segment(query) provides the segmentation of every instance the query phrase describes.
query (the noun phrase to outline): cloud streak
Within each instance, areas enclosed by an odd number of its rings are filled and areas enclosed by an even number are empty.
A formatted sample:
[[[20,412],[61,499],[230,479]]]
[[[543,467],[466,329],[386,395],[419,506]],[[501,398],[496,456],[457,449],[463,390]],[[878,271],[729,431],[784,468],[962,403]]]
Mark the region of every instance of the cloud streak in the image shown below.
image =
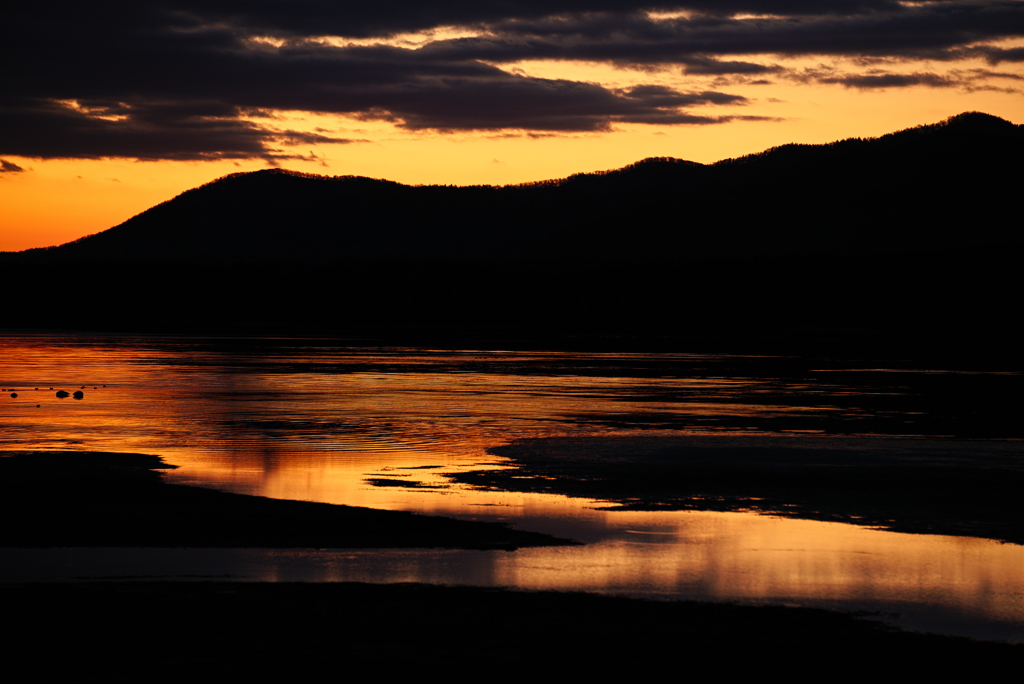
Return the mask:
[[[992,64],[1024,62],[1021,48],[999,46],[998,41],[1024,36],[1024,2],[1005,0],[945,0],[908,4],[886,0],[740,0],[637,3],[607,0],[445,2],[428,6],[418,2],[381,2],[362,9],[324,1],[165,0],[143,4],[103,0],[92,4],[61,2],[17,7],[1,30],[6,83],[0,96],[0,154],[35,158],[262,159],[273,161],[298,157],[294,145],[359,142],[354,139],[274,128],[266,114],[282,110],[348,115],[363,120],[387,121],[406,130],[564,132],[607,131],[621,124],[708,125],[744,118],[767,118],[733,111],[751,102],[740,95],[696,86],[691,92],[648,84],[625,89],[595,83],[512,74],[501,65],[540,59],[600,62],[620,66],[678,69],[680,74],[731,79],[800,77],[775,61],[761,64],[764,54],[779,60],[812,55],[910,61],[924,59],[948,63],[979,57]],[[914,73],[876,72],[821,75],[817,83],[853,88],[958,87],[961,79],[917,68]],[[470,37],[425,39],[419,48],[386,41],[403,33],[440,29],[455,25]]]

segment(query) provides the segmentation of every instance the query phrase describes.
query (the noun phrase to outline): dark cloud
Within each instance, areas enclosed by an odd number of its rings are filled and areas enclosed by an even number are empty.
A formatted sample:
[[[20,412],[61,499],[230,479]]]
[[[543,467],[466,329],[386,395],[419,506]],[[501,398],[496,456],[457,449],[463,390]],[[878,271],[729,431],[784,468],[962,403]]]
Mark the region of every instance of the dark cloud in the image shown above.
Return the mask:
[[[724,61],[699,56],[688,59],[684,63],[684,71],[688,74],[702,75],[706,74],[717,75],[761,74],[781,71],[782,68],[776,65],[764,65],[748,62],[732,60]]]
[[[880,89],[898,87],[923,86],[934,87],[953,87],[959,85],[959,80],[932,73],[899,74],[895,73],[876,73],[878,74],[854,75],[847,75],[839,77],[830,77],[819,79],[823,83],[837,83],[848,87],[862,89]]]
[[[17,173],[24,172],[25,169],[13,163],[3,159],[0,159],[0,173]]]
[[[1024,62],[1024,47],[1012,48],[1007,49],[995,47],[981,47],[976,49],[976,52],[984,56],[990,64],[994,65],[1003,62]]]
[[[87,101],[74,108],[66,103],[44,102],[0,104],[0,144],[6,153],[25,157],[80,158],[127,157],[145,160],[167,159],[178,160],[243,159],[290,159],[302,157],[273,147],[273,143],[345,142],[349,140],[294,131],[269,129],[237,118],[238,111],[219,103],[108,105]]]
[[[664,86],[652,85],[639,85],[619,91],[626,97],[632,100],[645,103],[659,108],[689,106],[705,104],[745,104],[748,100],[742,96],[710,91],[695,93],[683,93]]]
[[[704,125],[721,124],[739,120],[776,121],[781,120],[775,117],[755,116],[737,116],[731,115],[711,116],[690,114],[685,112],[656,112],[649,114],[624,117],[620,120],[626,123],[636,123],[670,125]]]
[[[66,26],[92,30],[106,28],[105,33],[135,27],[156,31],[165,26],[188,31],[225,26],[237,32],[300,38],[312,35],[336,35],[351,38],[368,38],[430,29],[440,26],[486,26],[508,19],[536,20],[550,17],[593,14],[636,15],[646,12],[692,12],[707,16],[728,17],[739,14],[790,16],[848,16],[867,13],[906,11],[899,0],[649,0],[641,2],[633,0],[453,0],[425,3],[420,0],[390,0],[372,3],[339,3],[334,0],[155,0],[141,4],[134,0],[104,0],[86,4],[66,1],[46,3],[45,9],[21,8],[8,13],[13,18],[24,16],[39,20],[43,14],[49,24],[73,13],[76,20],[64,22]],[[946,0],[936,0],[925,4],[948,4]]]
[[[632,2],[617,0],[460,0],[428,4],[406,0],[357,5],[319,0],[185,0],[22,3],[7,11],[0,32],[0,56],[5,66],[0,99],[0,153],[32,157],[132,157],[142,159],[288,159],[291,146],[352,140],[273,128],[277,110],[345,114],[368,120],[386,120],[408,129],[552,132],[605,131],[619,122],[670,124],[720,123],[737,117],[691,109],[747,104],[742,97],[719,92],[680,92],[648,85],[619,91],[591,83],[513,75],[494,65],[532,59],[590,60],[639,67],[673,66],[688,75],[731,77],[785,73],[781,66],[743,58],[750,55],[817,55],[954,60],[980,56],[992,64],[1024,61],[1021,48],[1002,48],[994,41],[1024,36],[1024,3],[1008,0],[939,0],[909,4],[888,0],[703,0]],[[342,47],[321,42],[323,36],[354,38],[384,37],[447,25],[474,28],[476,37],[432,41],[417,50],[380,44]],[[859,89],[942,84],[950,78],[932,73],[907,74],[830,74],[816,80]],[[648,12],[684,11],[663,19]]]
[[[1024,75],[1005,72],[999,72],[986,69],[973,69],[968,72],[970,79],[981,79],[985,80],[992,79],[1006,79],[1024,81]]]
[[[376,118],[392,121],[407,129],[476,130],[525,129],[539,131],[606,131],[616,122],[668,122],[672,116],[687,117],[680,107],[721,104],[743,104],[747,99],[740,96],[714,92],[685,93],[658,86],[639,86],[621,91],[613,91],[594,84],[513,76],[497,70],[491,78],[475,80],[444,79],[440,82],[429,82],[419,89],[382,90],[374,94],[383,105]],[[699,122],[687,119],[686,124]]]
[[[773,54],[789,56],[818,55],[944,58],[946,52],[981,41],[1024,36],[1024,6],[1019,2],[989,2],[933,3],[854,15],[783,16],[741,20],[703,15],[656,21],[640,13],[623,16],[592,14],[581,17],[552,16],[537,20],[507,20],[496,25],[496,35],[436,42],[430,49],[449,55],[492,61],[511,61],[530,58],[601,60],[625,64],[686,63],[729,55]]]

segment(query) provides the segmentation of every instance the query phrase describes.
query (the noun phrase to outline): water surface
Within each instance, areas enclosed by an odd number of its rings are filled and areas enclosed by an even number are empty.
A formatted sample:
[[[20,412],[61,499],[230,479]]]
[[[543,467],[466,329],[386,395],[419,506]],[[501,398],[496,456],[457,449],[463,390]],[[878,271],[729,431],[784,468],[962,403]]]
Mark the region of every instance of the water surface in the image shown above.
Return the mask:
[[[913,359],[850,359],[669,353],[595,353],[367,348],[330,340],[293,340],[52,336],[7,336],[0,343],[0,449],[60,449],[156,453],[178,467],[167,479],[254,494],[495,520],[588,542],[588,546],[507,553],[414,551],[139,551],[51,550],[28,557],[18,550],[4,550],[8,581],[20,573],[55,579],[94,576],[228,576],[246,579],[425,581],[888,610],[946,631],[1011,638],[1024,634],[1024,547],[976,539],[888,533],[844,524],[779,519],[742,513],[606,511],[599,502],[546,494],[474,490],[451,482],[445,474],[503,462],[487,450],[520,438],[643,435],[737,435],[833,441],[851,436],[909,440],[993,440],[1012,455],[1023,427],[999,399],[1020,388],[1021,374],[1009,368],[939,367]],[[84,399],[57,399],[56,389],[82,390]]]

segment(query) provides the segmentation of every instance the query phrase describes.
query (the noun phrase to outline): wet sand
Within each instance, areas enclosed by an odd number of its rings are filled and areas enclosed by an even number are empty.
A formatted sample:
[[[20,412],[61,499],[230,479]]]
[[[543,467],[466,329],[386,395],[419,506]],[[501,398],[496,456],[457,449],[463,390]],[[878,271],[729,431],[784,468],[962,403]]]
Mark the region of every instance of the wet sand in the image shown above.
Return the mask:
[[[966,440],[711,435],[707,436],[641,436],[525,439],[490,450],[492,454],[512,460],[499,470],[484,469],[451,475],[454,479],[475,486],[502,490],[546,492],[606,501],[608,509],[754,511],[777,516],[850,523],[901,532],[972,536],[1024,545],[1024,512],[1018,504],[1024,488],[1024,441]]]

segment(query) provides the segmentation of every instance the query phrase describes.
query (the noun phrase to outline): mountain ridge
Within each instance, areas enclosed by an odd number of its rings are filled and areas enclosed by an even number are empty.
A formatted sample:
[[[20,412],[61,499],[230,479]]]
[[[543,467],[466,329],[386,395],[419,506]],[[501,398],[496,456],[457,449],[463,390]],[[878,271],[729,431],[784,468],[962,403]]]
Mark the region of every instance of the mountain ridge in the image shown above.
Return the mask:
[[[618,169],[512,186],[414,186],[357,176],[325,177],[274,168],[226,176],[183,193],[103,232],[61,246],[2,255],[6,281],[33,283],[4,304],[6,326],[127,330],[391,335],[395,330],[533,331],[537,334],[676,335],[740,330],[745,335],[853,326],[892,336],[903,329],[930,341],[952,335],[1014,339],[1013,317],[1022,294],[1018,276],[1024,243],[1019,213],[1024,127],[988,115],[969,113],[872,139],[851,138],[822,145],[787,145],[713,164],[652,157]]]
[[[864,185],[855,173],[879,173],[891,183],[921,182],[893,177],[883,167],[896,161],[922,171],[921,166],[967,164],[979,156],[992,167],[991,150],[986,158],[978,146],[1008,145],[1018,151],[1024,150],[1024,127],[980,112],[965,112],[935,124],[922,125],[873,138],[849,138],[819,145],[786,144],[753,154],[706,164],[666,157],[647,158],[618,169],[574,174],[564,178],[501,186],[407,185],[393,181],[352,175],[326,176],[279,169],[230,174],[184,192],[109,229],[62,245],[13,253],[62,261],[93,260],[128,261],[278,261],[288,258],[321,262],[339,258],[416,257],[416,250],[393,250],[366,236],[319,236],[308,251],[294,244],[281,251],[283,239],[267,237],[274,227],[261,224],[261,212],[245,212],[242,205],[249,202],[267,210],[268,200],[291,205],[288,211],[317,226],[322,234],[332,232],[327,204],[333,201],[360,204],[363,213],[354,219],[373,224],[375,230],[389,222],[387,205],[374,210],[364,205],[370,198],[385,203],[423,202],[422,210],[402,212],[390,222],[399,239],[404,232],[394,228],[395,222],[415,220],[411,214],[440,211],[458,225],[457,205],[464,204],[473,211],[488,211],[487,202],[503,213],[510,212],[522,222],[545,221],[547,229],[531,239],[558,243],[578,238],[566,225],[565,213],[583,216],[592,223],[601,222],[601,216],[582,204],[608,204],[607,197],[579,197],[588,190],[629,192],[650,203],[658,190],[694,194],[711,186],[736,185],[736,191],[764,199],[765,191],[742,187],[760,177],[783,173],[817,188],[821,171],[809,168],[825,163],[835,182]],[[421,253],[431,257],[494,258],[501,256],[470,228],[449,223],[447,230],[435,225],[435,235],[413,239]],[[245,222],[253,231],[227,230],[220,240],[210,238],[218,229],[210,220]],[[204,220],[203,236],[180,225],[153,226],[158,221],[187,223]],[[148,247],[140,236],[127,237],[132,232],[150,231],[152,243]],[[509,204],[535,203],[535,210],[524,213]],[[711,199],[720,199],[726,191],[714,186]],[[980,185],[976,178],[963,181],[969,190]],[[617,206],[611,213],[621,219],[628,212]],[[204,241],[186,248],[181,244],[188,238]],[[429,239],[439,239],[444,247],[432,250]],[[573,251],[563,245],[550,256]],[[884,184],[878,179],[872,184],[876,193]],[[704,244],[714,255],[722,247]],[[189,210],[208,215],[186,218]],[[565,197],[545,197],[550,192],[562,192]],[[243,243],[263,239],[263,247]],[[751,211],[733,220],[752,219]],[[281,208],[270,212],[282,220]],[[318,211],[307,210],[313,204],[321,205]],[[896,198],[885,198],[885,204],[892,205]],[[116,238],[129,242],[118,247]],[[221,207],[211,195],[219,194]]]

